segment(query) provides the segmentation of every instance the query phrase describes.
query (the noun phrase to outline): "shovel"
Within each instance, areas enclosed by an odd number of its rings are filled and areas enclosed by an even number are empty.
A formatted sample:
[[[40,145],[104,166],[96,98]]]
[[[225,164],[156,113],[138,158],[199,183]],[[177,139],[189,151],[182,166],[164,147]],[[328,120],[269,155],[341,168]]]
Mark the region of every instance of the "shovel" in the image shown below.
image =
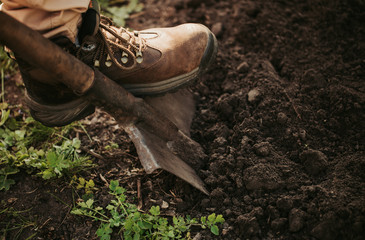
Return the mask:
[[[200,145],[189,137],[189,128],[191,121],[194,104],[186,92],[182,91],[157,99],[146,99],[152,104],[148,105],[144,99],[135,97],[121,86],[114,82],[97,70],[94,70],[47,39],[37,32],[31,29],[4,13],[0,11],[0,43],[5,45],[23,59],[35,66],[41,66],[48,73],[53,75],[55,79],[69,87],[77,94],[85,98],[92,104],[103,109],[112,116],[125,130],[135,145],[140,160],[146,172],[150,173],[160,168],[176,175],[204,193],[209,194],[202,181],[191,166],[198,167],[201,160],[205,155]],[[155,105],[160,109],[166,109],[165,113],[177,106],[186,110],[185,119],[170,115],[166,117],[151,105]],[[165,106],[161,108],[162,102],[166,102]]]

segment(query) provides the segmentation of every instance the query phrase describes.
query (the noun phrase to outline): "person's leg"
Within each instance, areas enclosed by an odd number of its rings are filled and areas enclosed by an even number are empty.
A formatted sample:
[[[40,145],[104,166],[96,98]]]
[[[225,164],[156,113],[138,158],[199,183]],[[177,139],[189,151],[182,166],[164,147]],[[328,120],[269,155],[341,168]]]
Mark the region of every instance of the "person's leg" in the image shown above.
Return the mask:
[[[74,43],[78,32],[78,28],[81,23],[82,19],[81,13],[85,12],[88,8],[90,0],[2,0],[3,4],[1,6],[1,10],[31,28],[43,34],[47,38],[53,38],[59,36],[66,36]]]
[[[24,61],[15,52],[15,56],[21,72],[26,89],[26,101],[32,115],[37,120],[48,126],[61,126],[82,118],[94,112],[94,107],[76,96],[71,89],[62,84],[58,83],[54,77],[42,70],[41,66],[34,66]],[[90,0],[2,0],[1,10],[34,30],[40,32],[43,36],[52,40],[59,45],[68,49],[73,47],[77,37],[79,28],[82,22],[82,15],[88,8]]]

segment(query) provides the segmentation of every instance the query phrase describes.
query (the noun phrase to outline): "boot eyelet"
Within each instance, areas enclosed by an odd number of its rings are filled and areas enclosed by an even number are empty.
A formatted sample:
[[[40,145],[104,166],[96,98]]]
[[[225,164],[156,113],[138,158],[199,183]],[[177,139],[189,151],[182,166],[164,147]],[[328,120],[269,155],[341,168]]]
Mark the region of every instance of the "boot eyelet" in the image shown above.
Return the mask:
[[[139,63],[139,64],[143,62],[143,56],[141,51],[137,51],[139,52],[136,52],[136,62]]]
[[[124,52],[122,54],[121,61],[124,65],[125,64],[128,62],[128,54]]]
[[[85,44],[82,46],[82,50],[88,52],[92,51],[96,48],[96,44]]]
[[[105,64],[106,67],[111,67],[112,66],[112,62],[110,61],[106,61]]]

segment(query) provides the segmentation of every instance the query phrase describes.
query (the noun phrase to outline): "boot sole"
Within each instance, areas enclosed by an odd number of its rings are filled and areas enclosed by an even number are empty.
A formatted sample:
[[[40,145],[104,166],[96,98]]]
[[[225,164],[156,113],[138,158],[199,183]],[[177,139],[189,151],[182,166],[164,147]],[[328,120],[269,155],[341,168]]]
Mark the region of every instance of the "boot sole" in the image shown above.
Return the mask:
[[[210,31],[209,33],[208,42],[199,66],[190,72],[185,74],[180,75],[166,80],[155,83],[143,84],[126,84],[122,85],[125,89],[131,93],[136,96],[141,96],[162,95],[166,93],[177,91],[179,89],[187,86],[195,82],[196,79],[209,68],[215,59],[218,49],[218,45],[216,37]]]

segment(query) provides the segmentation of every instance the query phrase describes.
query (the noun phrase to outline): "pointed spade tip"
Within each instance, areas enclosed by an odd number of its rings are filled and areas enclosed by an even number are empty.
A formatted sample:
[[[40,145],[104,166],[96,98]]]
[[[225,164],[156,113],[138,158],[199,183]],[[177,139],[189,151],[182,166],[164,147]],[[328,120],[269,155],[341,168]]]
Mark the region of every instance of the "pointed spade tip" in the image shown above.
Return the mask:
[[[193,186],[208,196],[210,196],[210,194],[206,188],[204,187],[206,186]]]

